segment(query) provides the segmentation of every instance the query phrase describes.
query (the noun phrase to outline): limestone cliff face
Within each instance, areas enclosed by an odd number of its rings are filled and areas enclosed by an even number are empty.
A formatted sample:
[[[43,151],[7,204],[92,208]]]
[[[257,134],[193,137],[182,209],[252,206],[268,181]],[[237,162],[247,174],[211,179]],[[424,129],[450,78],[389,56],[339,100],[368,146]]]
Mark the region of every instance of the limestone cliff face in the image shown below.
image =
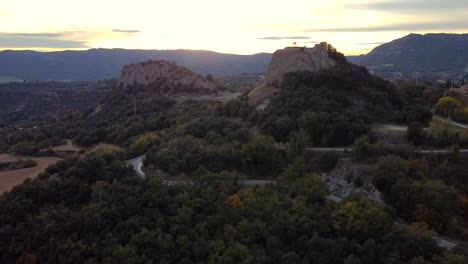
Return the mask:
[[[329,57],[329,48],[327,43],[321,43],[312,48],[298,47],[290,47],[276,51],[273,55],[267,74],[264,80],[249,93],[249,100],[251,104],[258,105],[267,102],[270,97],[275,93],[282,80],[285,73],[299,71],[318,71],[321,69],[325,69],[330,68],[336,65],[336,61]]]
[[[195,73],[186,68],[179,66],[174,63],[166,61],[156,61],[150,60],[140,63],[127,65],[123,67],[119,81],[117,85],[117,89],[123,89],[127,91],[132,90],[151,92],[166,95],[189,94],[199,95],[216,94],[223,86],[212,78],[203,76]]]

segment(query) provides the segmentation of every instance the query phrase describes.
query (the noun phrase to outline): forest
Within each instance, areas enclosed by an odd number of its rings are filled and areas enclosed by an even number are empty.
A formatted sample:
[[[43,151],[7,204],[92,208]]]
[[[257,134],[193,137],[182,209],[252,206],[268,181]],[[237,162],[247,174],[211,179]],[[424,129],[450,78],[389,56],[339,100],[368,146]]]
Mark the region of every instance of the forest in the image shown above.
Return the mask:
[[[142,95],[113,90],[96,108],[63,114],[52,120],[0,126],[0,151],[32,156],[53,155],[51,148],[69,139],[88,149],[50,166],[45,172],[0,196],[0,263],[16,263],[19,259],[36,258],[38,263],[316,263],[449,264],[468,263],[466,241],[468,234],[467,157],[459,152],[465,143],[462,132],[451,134],[433,126],[433,113],[449,118],[462,108],[442,88],[408,85],[396,85],[372,76],[364,68],[345,64],[332,71],[290,73],[286,75],[276,95],[264,110],[255,109],[244,96],[225,102],[194,100],[179,101],[164,97],[146,98]],[[346,179],[358,189],[365,184],[374,185],[381,198],[379,202],[358,191],[338,201],[330,198],[333,194],[323,177],[347,164],[368,168],[369,179],[360,178]],[[394,144],[381,139],[374,131],[375,125],[387,122],[408,126],[403,143]],[[144,155],[145,178],[137,178],[127,160]],[[350,151],[322,153],[310,152],[311,147],[349,146]],[[449,148],[447,155],[428,155],[417,151],[421,146]],[[268,179],[272,184],[248,187],[241,182],[247,179]],[[448,237],[458,245],[451,250],[438,246],[438,240]],[[181,184],[168,184],[166,180],[176,181]]]

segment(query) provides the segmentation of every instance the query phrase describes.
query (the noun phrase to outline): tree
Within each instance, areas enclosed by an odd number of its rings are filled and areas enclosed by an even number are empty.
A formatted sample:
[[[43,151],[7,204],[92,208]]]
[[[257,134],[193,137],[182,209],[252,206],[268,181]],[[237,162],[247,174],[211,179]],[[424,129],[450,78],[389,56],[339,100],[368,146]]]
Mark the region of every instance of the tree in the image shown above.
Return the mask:
[[[390,229],[392,225],[392,220],[390,215],[383,206],[362,196],[354,196],[340,203],[333,215],[333,227],[341,234],[354,238],[364,239],[368,238],[379,237],[387,233]]]
[[[19,143],[12,147],[12,152],[13,152],[18,155],[31,156],[37,153],[40,150],[31,142],[19,142]]]
[[[365,160],[372,156],[373,154],[373,150],[374,150],[367,136],[363,136],[355,141],[352,148],[353,156],[356,160]]]
[[[417,146],[421,144],[424,140],[424,136],[425,136],[423,127],[421,123],[417,122],[413,122],[409,124],[407,130],[407,137],[408,141],[412,143]]]
[[[305,131],[301,130],[299,132],[293,133],[289,142],[288,151],[287,153],[289,161],[293,161],[297,158],[300,157],[304,157],[304,156],[308,142],[309,137]]]
[[[263,174],[271,172],[276,170],[279,166],[279,159],[278,152],[275,146],[275,142],[271,136],[256,135],[246,144],[244,146],[241,152],[241,155],[243,159],[244,165],[249,172],[254,173],[258,173]]]
[[[322,153],[319,157],[319,166],[321,171],[324,172],[328,172],[335,168],[338,162],[338,157],[337,153],[333,152],[325,152],[327,153]]]
[[[443,97],[437,102],[436,107],[436,111],[445,117],[451,118],[454,111],[463,107],[463,104],[455,98],[448,96],[445,97]]]
[[[286,169],[282,173],[280,178],[287,181],[296,179],[300,178],[304,176],[306,171],[304,157],[297,157],[294,161],[290,163]]]
[[[132,157],[139,155],[141,155],[148,151],[151,147],[158,144],[159,142],[159,138],[157,134],[153,132],[154,133],[146,133],[135,140],[129,148],[129,156]]]

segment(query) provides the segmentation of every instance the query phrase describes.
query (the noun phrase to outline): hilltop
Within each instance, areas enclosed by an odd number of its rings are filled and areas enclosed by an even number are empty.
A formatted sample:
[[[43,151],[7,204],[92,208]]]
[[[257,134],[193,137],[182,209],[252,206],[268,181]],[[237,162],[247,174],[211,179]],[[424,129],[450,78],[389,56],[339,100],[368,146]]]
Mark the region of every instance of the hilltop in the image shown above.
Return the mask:
[[[419,74],[419,79],[461,79],[463,78],[468,79],[468,34],[412,34],[379,46],[366,55],[354,57],[349,57],[352,62],[362,65],[367,66],[372,73],[383,77],[395,79],[413,79]]]
[[[130,90],[139,88],[143,90],[148,90],[152,93],[156,93],[161,95],[190,94],[200,95],[205,94],[214,94],[224,87],[212,77],[210,75],[206,77],[195,73],[184,67],[180,66],[173,62],[148,60],[150,61],[127,65],[123,67],[119,81],[117,85],[118,89]]]
[[[335,60],[329,56],[329,49],[333,48],[326,43],[321,43],[312,48],[300,47],[288,47],[284,49],[278,50],[273,54],[271,62],[269,66],[267,74],[264,80],[249,93],[249,99],[251,103],[258,104],[272,96],[276,91],[283,78],[284,74],[289,72],[306,71],[316,72],[322,69],[327,69],[337,64]]]
[[[308,133],[314,146],[340,146],[352,144],[356,138],[366,134],[373,123],[395,120],[397,116],[404,116],[400,119],[406,120],[407,113],[400,113],[405,98],[401,94],[397,87],[378,77],[371,75],[365,67],[355,65],[347,61],[345,57],[334,48],[326,43],[322,43],[312,48],[288,48],[275,52],[265,80],[248,94],[250,104],[258,109],[260,117],[260,125],[264,132],[274,136],[275,140],[285,142],[290,138],[291,134],[300,130]]]

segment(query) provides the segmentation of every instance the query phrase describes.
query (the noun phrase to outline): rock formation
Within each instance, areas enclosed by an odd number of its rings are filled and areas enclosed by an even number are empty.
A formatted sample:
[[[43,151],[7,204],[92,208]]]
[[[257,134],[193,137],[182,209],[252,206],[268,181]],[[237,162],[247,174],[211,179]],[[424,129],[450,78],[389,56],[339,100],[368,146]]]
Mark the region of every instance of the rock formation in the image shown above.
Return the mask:
[[[314,48],[298,47],[288,47],[284,49],[278,50],[274,53],[266,76],[264,80],[249,93],[249,100],[251,104],[256,105],[267,103],[269,98],[274,94],[283,78],[284,73],[299,71],[313,71],[313,72],[332,67],[336,64],[335,60],[329,57],[329,47],[327,43],[319,43]]]
[[[195,73],[186,68],[167,61],[156,61],[151,60],[143,62],[124,66],[121,73],[121,76],[117,85],[117,89],[122,89],[126,91],[143,91],[166,95],[192,94],[199,95],[216,94],[222,85],[209,76],[205,77]]]

